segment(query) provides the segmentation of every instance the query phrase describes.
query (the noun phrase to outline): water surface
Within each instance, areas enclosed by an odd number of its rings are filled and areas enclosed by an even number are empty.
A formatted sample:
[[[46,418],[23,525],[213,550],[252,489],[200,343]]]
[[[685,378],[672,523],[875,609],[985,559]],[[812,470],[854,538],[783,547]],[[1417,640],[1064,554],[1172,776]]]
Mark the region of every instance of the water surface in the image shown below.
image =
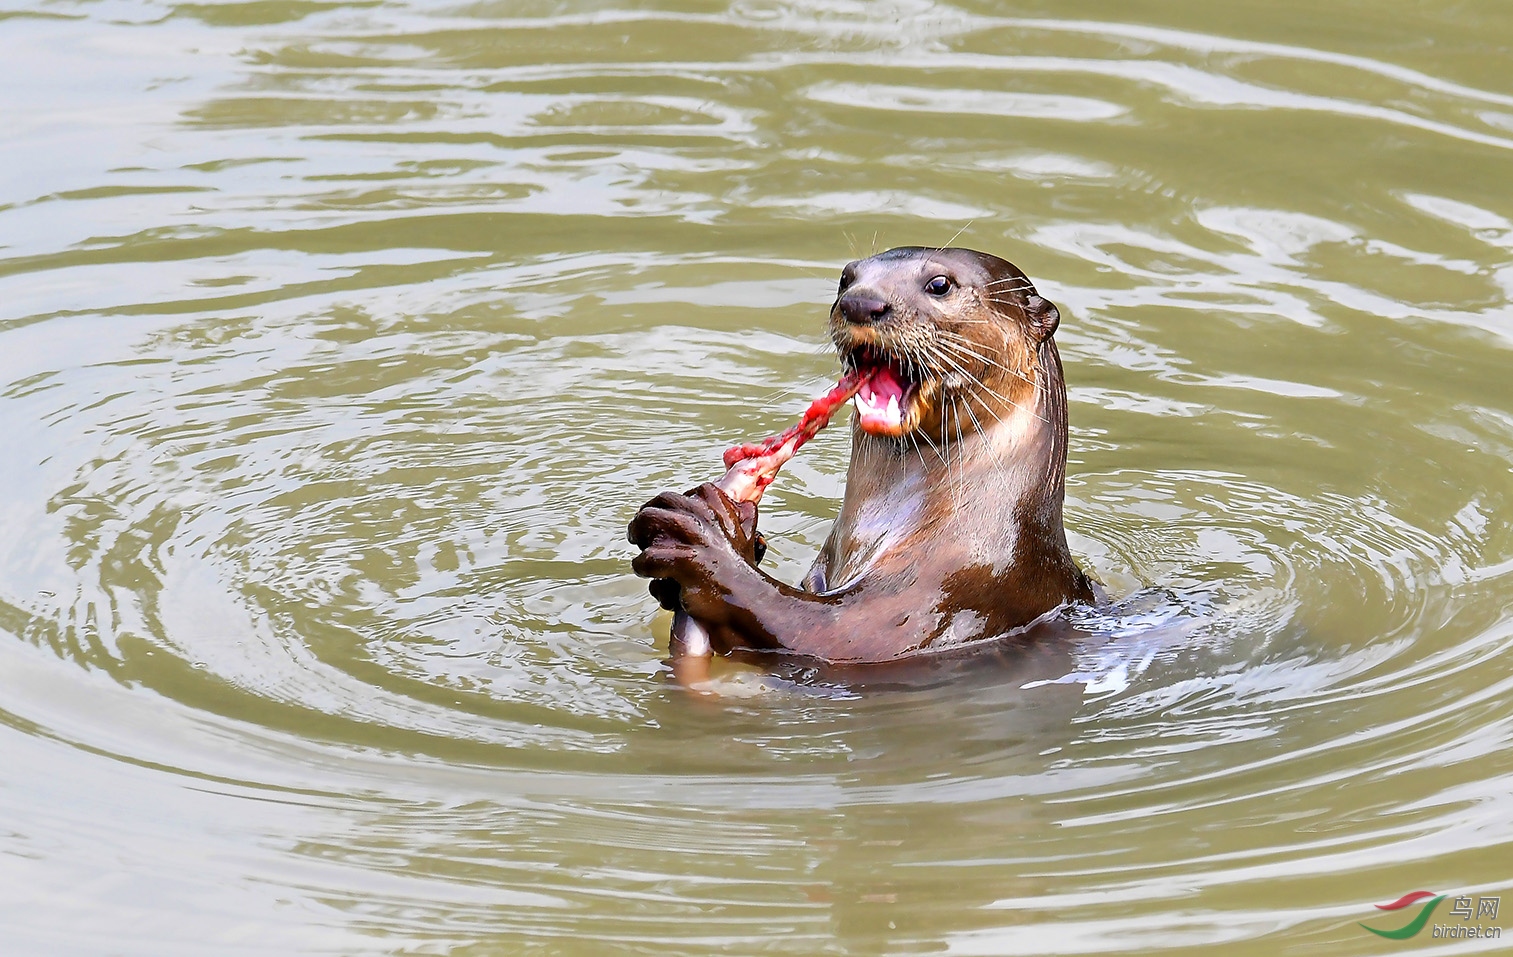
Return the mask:
[[[0,430],[0,935],[21,955],[1084,953],[1374,954],[1391,945],[1360,928],[1405,923],[1372,907],[1418,889],[1483,897],[1513,892],[1513,384],[1512,18],[1501,4],[777,3],[21,2],[0,13]],[[1074,550],[1124,604],[1082,622],[1087,633],[988,675],[825,693],[732,671],[720,702],[697,702],[668,683],[652,603],[630,572],[622,528],[640,501],[717,475],[721,447],[784,427],[837,372],[822,323],[842,263],[887,246],[954,241],[1013,259],[1059,307],[1072,425],[1067,515]],[[847,443],[835,429],[808,446],[763,503],[775,573],[795,581],[823,539],[842,491]],[[1438,941],[1447,954],[1502,945]]]

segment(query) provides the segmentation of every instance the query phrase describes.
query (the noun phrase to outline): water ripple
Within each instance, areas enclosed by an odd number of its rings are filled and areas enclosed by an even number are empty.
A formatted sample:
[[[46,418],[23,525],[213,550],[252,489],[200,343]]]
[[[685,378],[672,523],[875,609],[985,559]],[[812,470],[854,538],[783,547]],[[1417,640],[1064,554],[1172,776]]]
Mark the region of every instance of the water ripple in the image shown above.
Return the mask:
[[[0,199],[0,416],[9,443],[0,459],[0,722],[9,770],[0,771],[0,924],[19,953],[492,953],[578,945],[637,951],[1073,953],[1221,945],[1256,953],[1370,953],[1371,906],[1415,886],[1495,896],[1507,883],[1513,537],[1506,523],[1513,427],[1507,392],[1513,215],[1504,202],[1513,100],[1487,55],[1504,26],[1393,5],[1351,13],[1351,36],[1232,11],[1222,32],[1184,6],[1149,21],[994,16],[974,4],[739,1],[720,11],[478,3],[433,11],[392,4],[114,2],[19,10],[4,21],[13,38]],[[878,247],[950,240],[1019,262],[1060,309],[1072,420],[1067,517],[1074,552],[1109,586],[1110,605],[1068,613],[1061,638],[995,656],[857,677],[723,667],[721,701],[691,700],[665,680],[665,624],[628,570],[622,529],[639,501],[714,475],[722,445],[779,429],[836,373],[822,321],[839,264]],[[832,429],[807,448],[764,503],[774,574],[795,581],[823,540],[845,480],[845,436]]]

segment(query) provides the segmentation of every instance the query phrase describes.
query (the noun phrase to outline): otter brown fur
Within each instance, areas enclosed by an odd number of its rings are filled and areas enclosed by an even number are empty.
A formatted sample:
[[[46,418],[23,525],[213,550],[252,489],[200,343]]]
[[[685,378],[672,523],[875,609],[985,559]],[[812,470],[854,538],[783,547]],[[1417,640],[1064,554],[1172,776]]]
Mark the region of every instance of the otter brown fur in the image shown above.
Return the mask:
[[[1063,604],[1094,600],[1094,587],[1069,554],[1062,518],[1067,440],[1066,391],[1054,338],[1060,315],[1016,266],[996,257],[968,249],[902,247],[846,265],[830,316],[830,334],[845,366],[868,373],[868,383],[858,395],[845,497],[829,538],[800,588],[778,581],[759,570],[755,507],[735,504],[710,483],[682,495],[664,492],[642,507],[629,526],[629,539],[642,550],[632,564],[664,607],[681,606],[706,629],[716,650],[783,650],[835,662],[874,662],[1010,633]]]

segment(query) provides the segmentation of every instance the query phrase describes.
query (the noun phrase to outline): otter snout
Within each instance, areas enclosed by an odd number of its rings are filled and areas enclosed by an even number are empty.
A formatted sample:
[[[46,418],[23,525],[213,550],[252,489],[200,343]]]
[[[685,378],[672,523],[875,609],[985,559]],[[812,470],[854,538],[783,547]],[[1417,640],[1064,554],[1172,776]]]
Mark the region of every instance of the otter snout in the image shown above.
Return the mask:
[[[867,325],[875,323],[887,317],[892,311],[892,305],[887,301],[869,296],[847,293],[838,299],[836,307],[847,322],[857,325]]]

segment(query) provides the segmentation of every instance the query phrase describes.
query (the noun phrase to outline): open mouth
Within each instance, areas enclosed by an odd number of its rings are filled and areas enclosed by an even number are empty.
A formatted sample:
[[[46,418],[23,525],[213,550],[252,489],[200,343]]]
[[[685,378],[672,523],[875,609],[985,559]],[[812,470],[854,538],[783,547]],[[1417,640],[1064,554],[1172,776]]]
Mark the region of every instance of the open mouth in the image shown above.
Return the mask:
[[[870,348],[862,348],[846,356],[846,363],[862,374],[862,380],[853,402],[859,414],[858,423],[866,431],[873,434],[897,436],[902,434],[910,417],[911,406],[918,390],[918,383],[912,380],[901,366],[884,355]]]

